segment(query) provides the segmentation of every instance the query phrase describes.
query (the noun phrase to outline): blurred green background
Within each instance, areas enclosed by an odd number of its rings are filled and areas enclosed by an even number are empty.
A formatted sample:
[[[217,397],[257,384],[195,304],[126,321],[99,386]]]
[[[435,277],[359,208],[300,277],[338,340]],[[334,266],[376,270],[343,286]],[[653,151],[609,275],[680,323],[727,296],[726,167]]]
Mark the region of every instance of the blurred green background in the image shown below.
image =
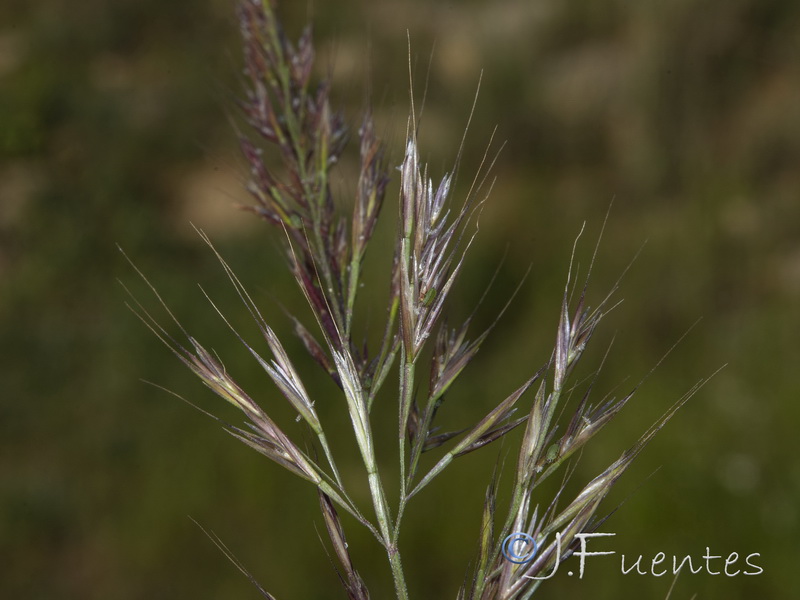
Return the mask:
[[[606,320],[585,363],[596,367],[613,336],[614,343],[597,388],[619,394],[634,386],[697,319],[703,318],[649,379],[623,413],[586,452],[574,478],[585,482],[616,457],[694,383],[727,365],[673,420],[624,477],[606,508],[626,503],[603,528],[618,536],[596,548],[634,555],[760,554],[760,576],[681,575],[671,598],[797,598],[799,461],[797,457],[800,264],[800,4],[793,0],[679,0],[664,2],[476,0],[465,2],[364,0],[347,2],[284,2],[281,9],[293,38],[311,13],[315,27],[320,73],[333,72],[335,100],[356,126],[368,83],[394,165],[401,162],[408,97],[406,29],[411,34],[418,97],[432,56],[421,144],[437,177],[453,163],[481,70],[484,79],[463,162],[462,185],[477,166],[493,129],[505,145],[492,172],[498,179],[481,217],[480,232],[450,305],[455,319],[467,316],[506,252],[496,283],[478,312],[474,332],[484,328],[531,266],[522,291],[443,408],[442,420],[454,428],[466,426],[549,357],[572,242],[586,220],[579,256],[584,269],[612,197],[613,205],[593,277],[590,301],[597,304],[646,240],[617,297],[625,300]],[[116,248],[118,243],[154,283],[189,330],[224,359],[229,369],[298,439],[303,435],[282,400],[201,296],[199,282],[252,340],[254,333],[222,272],[189,223],[206,230],[256,297],[297,362],[335,439],[346,433],[339,398],[292,338],[280,305],[300,306],[303,299],[282,267],[276,232],[238,209],[245,172],[230,122],[241,66],[232,0],[5,1],[0,8],[0,598],[257,598],[257,594],[188,517],[217,533],[273,594],[280,598],[344,598],[319,536],[324,532],[313,490],[223,433],[210,419],[141,380],[153,381],[234,419],[128,311],[119,278],[152,308],[147,291]],[[401,543],[413,598],[454,598],[474,551],[485,484],[515,438],[461,459],[411,505]],[[584,581],[562,573],[542,588],[538,598],[666,598],[670,577],[620,575],[618,556],[590,559]],[[380,325],[397,192],[395,180],[387,196],[386,220],[369,257],[362,326]],[[389,570],[374,541],[345,519],[353,557],[375,598],[391,597]],[[384,467],[393,474],[394,405],[389,394],[376,409]],[[345,474],[366,501],[355,451],[344,444]],[[346,160],[334,189],[347,203],[353,192],[352,167]]]

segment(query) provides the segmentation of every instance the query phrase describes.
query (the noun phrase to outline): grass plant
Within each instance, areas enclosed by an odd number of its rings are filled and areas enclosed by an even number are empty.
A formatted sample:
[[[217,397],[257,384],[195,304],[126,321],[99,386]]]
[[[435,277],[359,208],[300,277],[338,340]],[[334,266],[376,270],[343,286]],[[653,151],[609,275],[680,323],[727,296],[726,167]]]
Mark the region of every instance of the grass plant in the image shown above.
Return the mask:
[[[402,517],[450,465],[521,427],[522,437],[504,448],[513,464],[507,507],[498,504],[498,476],[486,481],[485,503],[477,534],[477,553],[457,599],[510,600],[532,597],[544,576],[575,550],[579,534],[596,531],[604,521],[600,503],[646,445],[691,395],[696,387],[667,411],[636,443],[571,497],[565,497],[573,460],[628,402],[639,386],[620,396],[595,400],[594,380],[582,385],[573,374],[610,304],[613,292],[592,309],[587,304],[588,273],[580,283],[569,267],[550,358],[474,424],[461,431],[440,430],[439,414],[454,382],[471,363],[492,330],[471,332],[471,317],[452,327],[446,317],[448,301],[477,230],[476,221],[490,190],[493,158],[488,149],[463,198],[454,199],[456,176],[463,171],[459,153],[451,171],[435,179],[421,161],[413,96],[399,180],[398,231],[386,281],[363,281],[362,266],[385,201],[392,170],[369,109],[363,115],[357,134],[360,161],[351,212],[332,190],[331,179],[351,134],[342,115],[331,106],[329,82],[313,80],[314,51],[310,27],[293,44],[284,31],[271,0],[244,0],[237,5],[243,43],[246,89],[238,107],[248,128],[239,134],[242,152],[249,169],[250,210],[273,227],[283,246],[286,263],[313,314],[313,323],[290,316],[295,332],[310,356],[341,391],[341,409],[347,411],[369,489],[372,506],[358,504],[337,462],[337,439],[329,439],[322,419],[288,352],[251,295],[222,256],[213,250],[267,346],[269,354],[250,345],[230,326],[308,429],[307,440],[294,439],[234,380],[219,358],[185,330],[152,285],[151,290],[181,335],[174,335],[142,304],[134,299],[132,308],[173,353],[217,395],[243,413],[245,424],[220,423],[232,435],[314,487],[345,592],[351,600],[369,599],[367,584],[351,558],[341,513],[347,513],[371,532],[391,567],[396,598],[410,598],[402,555]],[[368,347],[353,334],[362,286],[389,285],[383,337],[376,347]],[[396,397],[396,472],[382,472],[376,453],[372,406]],[[537,548],[524,563],[509,560],[508,541],[515,533]],[[539,485],[558,472],[567,473],[555,497],[542,497]],[[399,498],[389,498],[387,478],[399,472]],[[426,469],[420,457],[427,452],[439,457]],[[213,538],[229,557],[247,573],[219,539]],[[267,146],[278,161],[265,160]],[[378,394],[397,383],[396,392]],[[256,583],[264,598],[274,597]],[[199,232],[212,249],[211,239]]]

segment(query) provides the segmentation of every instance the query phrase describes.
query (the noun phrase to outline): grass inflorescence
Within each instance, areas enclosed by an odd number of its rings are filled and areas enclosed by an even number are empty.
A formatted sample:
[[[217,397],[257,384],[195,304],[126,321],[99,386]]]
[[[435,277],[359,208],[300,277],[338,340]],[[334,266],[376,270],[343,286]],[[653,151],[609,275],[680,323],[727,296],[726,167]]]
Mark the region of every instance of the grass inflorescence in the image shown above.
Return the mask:
[[[176,339],[137,301],[133,309],[175,354],[211,391],[244,413],[245,425],[221,424],[235,437],[316,488],[322,515],[347,596],[353,600],[369,599],[368,587],[352,560],[340,514],[344,510],[370,531],[387,555],[398,600],[410,598],[403,566],[401,532],[404,513],[453,461],[499,440],[518,427],[523,431],[518,444],[505,449],[515,455],[505,511],[498,504],[499,477],[489,479],[477,541],[477,555],[457,599],[507,600],[529,598],[542,581],[534,578],[550,571],[574,549],[578,534],[595,531],[603,521],[599,505],[639,453],[691,394],[680,400],[628,450],[569,499],[565,497],[567,476],[554,498],[537,497],[541,483],[566,467],[630,400],[637,388],[619,397],[593,401],[594,381],[568,410],[564,407],[573,391],[573,374],[609,306],[611,294],[594,309],[586,305],[586,281],[576,284],[569,266],[551,357],[479,420],[460,431],[442,431],[438,424],[439,410],[454,383],[475,357],[492,329],[470,333],[471,317],[452,328],[446,318],[447,300],[464,265],[464,257],[476,233],[475,221],[492,185],[487,175],[494,160],[487,153],[460,202],[453,198],[461,152],[451,171],[435,181],[420,159],[417,122],[413,102],[399,174],[399,214],[393,258],[386,268],[390,288],[383,337],[373,349],[355,338],[353,325],[362,282],[362,266],[385,201],[391,170],[369,109],[357,130],[359,165],[352,211],[345,211],[331,188],[331,176],[351,135],[342,115],[331,106],[329,83],[313,81],[314,48],[309,27],[294,44],[288,40],[270,0],[245,0],[237,5],[244,49],[246,89],[239,105],[248,129],[240,135],[241,148],[250,173],[248,188],[254,202],[247,208],[272,226],[283,243],[286,263],[314,316],[311,324],[291,315],[294,331],[311,357],[339,388],[368,484],[371,508],[356,503],[336,461],[337,440],[329,439],[312,399],[285,348],[230,265],[214,250],[230,281],[264,339],[271,355],[263,356],[232,329],[305,424],[310,435],[302,443],[294,439],[232,378],[219,358],[186,332],[151,285],[152,290],[186,340]],[[397,383],[397,454],[399,499],[390,499],[376,455],[372,408],[381,389]],[[514,532],[535,541],[538,552],[526,562],[509,561],[502,544]],[[439,457],[426,471],[420,458],[427,451]],[[264,158],[267,146],[280,160],[273,165]],[[232,557],[220,539],[213,540]],[[258,585],[263,597],[273,597]],[[212,249],[210,238],[199,232]],[[430,375],[425,383],[418,373]]]

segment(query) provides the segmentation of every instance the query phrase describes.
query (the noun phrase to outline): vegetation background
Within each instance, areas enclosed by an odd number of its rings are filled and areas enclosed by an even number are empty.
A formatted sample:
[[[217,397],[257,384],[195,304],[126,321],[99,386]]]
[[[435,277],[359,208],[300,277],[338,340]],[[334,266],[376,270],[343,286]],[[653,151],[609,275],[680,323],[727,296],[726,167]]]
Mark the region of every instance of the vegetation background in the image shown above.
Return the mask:
[[[585,454],[575,477],[585,481],[616,456],[693,383],[728,364],[668,425],[621,483],[614,500],[627,502],[603,528],[618,534],[600,548],[635,555],[761,554],[762,576],[682,575],[672,598],[798,598],[800,463],[797,453],[800,267],[800,4],[792,0],[579,1],[575,0],[282,2],[281,10],[293,37],[313,17],[322,75],[333,73],[334,96],[356,126],[368,85],[395,164],[401,163],[408,102],[406,29],[411,33],[419,91],[432,53],[421,143],[435,174],[450,168],[482,69],[485,73],[463,168],[475,169],[494,126],[506,144],[495,169],[497,181],[451,309],[466,316],[507,252],[476,325],[487,324],[531,265],[531,276],[446,407],[445,419],[457,427],[511,389],[550,355],[572,241],[586,220],[585,259],[613,197],[614,204],[591,287],[597,303],[646,239],[647,244],[621,286],[622,305],[609,316],[597,340],[616,339],[599,384],[602,391],[632,387],[700,316],[702,320],[651,377],[620,417]],[[322,526],[313,490],[226,435],[211,420],[139,380],[149,379],[229,415],[127,310],[117,278],[131,284],[136,278],[115,247],[118,242],[154,282],[189,329],[215,349],[263,403],[291,422],[290,411],[206,303],[195,284],[209,288],[235,322],[248,326],[220,267],[188,223],[206,230],[259,301],[295,356],[302,356],[278,304],[301,305],[302,298],[280,265],[275,232],[232,205],[243,200],[243,170],[230,120],[241,62],[232,0],[160,1],[155,0],[5,1],[0,6],[0,587],[1,597],[78,599],[257,598],[257,594],[188,518],[214,530],[277,598],[339,598],[343,595],[317,534]],[[475,549],[484,485],[501,451],[492,447],[464,458],[411,505],[402,543],[413,598],[453,598]],[[591,559],[584,581],[561,573],[536,597],[665,598],[670,577],[621,575],[617,556]],[[391,575],[373,541],[346,519],[354,560],[376,599],[389,595]],[[323,418],[336,420],[340,400],[314,368],[298,359]],[[369,260],[378,293],[360,305],[380,325],[385,278],[380,248]],[[379,247],[390,248],[396,186],[389,193]],[[377,410],[391,432],[395,408],[389,396]],[[343,199],[354,191],[346,161],[339,190]],[[380,450],[391,470],[396,450],[388,441]],[[605,349],[595,341],[595,365]]]

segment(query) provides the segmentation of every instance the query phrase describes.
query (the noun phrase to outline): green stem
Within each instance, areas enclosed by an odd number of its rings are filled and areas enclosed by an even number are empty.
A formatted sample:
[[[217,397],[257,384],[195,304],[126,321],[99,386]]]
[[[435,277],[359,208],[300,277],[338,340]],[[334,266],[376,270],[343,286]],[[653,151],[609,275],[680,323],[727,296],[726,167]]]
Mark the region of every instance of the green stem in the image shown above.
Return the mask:
[[[346,385],[346,393],[350,414],[359,448],[368,476],[369,487],[373,505],[375,511],[382,542],[387,551],[392,570],[396,588],[399,599],[404,600],[408,597],[399,554],[394,537],[390,513],[380,476],[375,453],[370,422],[363,388],[355,388]],[[342,373],[350,372],[350,380],[355,383],[355,365],[349,364],[347,370]]]
[[[355,301],[357,293],[360,276],[361,259],[357,256],[353,256],[350,264],[349,279],[349,285],[345,311],[345,339],[350,339],[354,310]]]
[[[394,581],[395,589],[397,594],[398,600],[408,600],[408,593],[403,571],[400,553],[399,552],[394,544],[388,548],[389,557]]]
[[[389,373],[400,344],[392,334],[399,307],[399,299],[396,295],[392,300],[383,341],[374,377],[369,389],[368,402],[368,411],[370,410],[377,394]]]
[[[320,428],[320,430],[317,434],[324,453],[332,471],[337,484],[343,489],[343,484],[332,454],[325,435]]]
[[[396,531],[393,535],[389,511],[383,487],[380,478],[371,442],[368,449],[362,448],[363,457],[368,473],[370,491],[379,526],[387,552],[392,572],[396,592],[399,600],[408,600],[408,594],[399,551],[396,544]]]
[[[428,400],[425,412],[423,413],[419,428],[420,433],[415,440],[412,448],[409,471],[408,472],[408,484],[410,485],[417,472],[419,461],[421,456],[428,432],[430,429],[434,411],[433,407],[441,396],[442,394],[432,397]]]
[[[401,369],[400,386],[401,407],[400,412],[399,443],[400,464],[401,502],[405,501],[407,489],[405,455],[406,438],[408,427],[408,423],[411,407],[413,400],[413,391],[415,375],[415,365],[413,361],[409,361],[405,348],[403,348],[401,353],[403,364]],[[423,434],[418,430],[417,435]]]

